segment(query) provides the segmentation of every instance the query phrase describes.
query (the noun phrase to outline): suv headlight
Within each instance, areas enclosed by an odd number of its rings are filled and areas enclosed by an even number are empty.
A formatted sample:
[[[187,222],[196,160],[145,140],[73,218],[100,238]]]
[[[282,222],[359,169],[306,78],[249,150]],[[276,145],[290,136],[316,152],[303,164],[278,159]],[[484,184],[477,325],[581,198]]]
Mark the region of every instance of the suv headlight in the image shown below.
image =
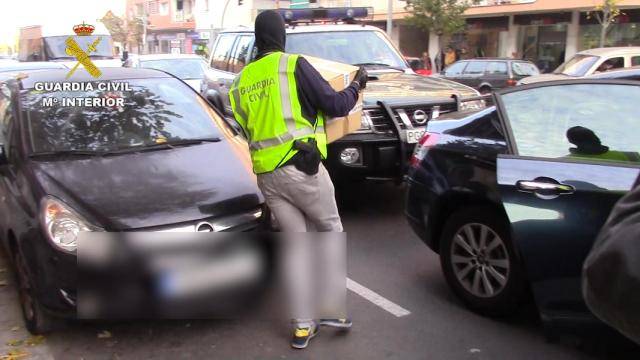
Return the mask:
[[[77,246],[77,238],[79,233],[83,231],[96,231],[97,229],[93,227],[76,212],[63,202],[52,197],[48,196],[43,199],[41,203],[41,220],[45,230],[46,235],[51,242],[59,249],[70,252],[76,250]]]
[[[475,100],[473,101],[462,101],[460,104],[460,111],[478,111],[483,109],[487,106],[484,100]]]

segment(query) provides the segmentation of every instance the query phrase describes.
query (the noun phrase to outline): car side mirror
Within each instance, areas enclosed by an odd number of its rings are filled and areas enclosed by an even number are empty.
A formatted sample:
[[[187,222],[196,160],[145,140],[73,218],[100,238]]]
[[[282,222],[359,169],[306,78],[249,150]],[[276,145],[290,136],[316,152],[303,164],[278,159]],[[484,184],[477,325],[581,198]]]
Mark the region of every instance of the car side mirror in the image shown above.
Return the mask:
[[[7,165],[8,163],[8,159],[6,155],[5,146],[2,144],[0,144],[0,166]]]
[[[220,112],[220,113],[224,114],[224,107],[221,95],[218,91],[212,89],[208,89],[205,93],[205,97],[208,102],[213,106],[217,108]]]

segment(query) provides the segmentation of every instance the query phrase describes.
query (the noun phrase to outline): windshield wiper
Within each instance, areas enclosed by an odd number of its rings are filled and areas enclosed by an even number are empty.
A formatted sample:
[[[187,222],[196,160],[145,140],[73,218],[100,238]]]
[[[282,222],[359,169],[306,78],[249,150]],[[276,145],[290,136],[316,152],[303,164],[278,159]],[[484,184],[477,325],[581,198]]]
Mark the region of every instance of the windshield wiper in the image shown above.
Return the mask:
[[[406,70],[402,68],[397,66],[393,66],[385,63],[365,62],[367,63],[359,63],[353,64],[351,65],[358,66],[381,66],[387,68],[404,72]]]
[[[134,146],[122,148],[104,152],[102,154],[106,155],[148,151],[171,149],[182,146],[187,146],[196,145],[204,143],[220,142],[222,138],[216,137],[212,137],[210,138],[190,139],[176,140],[154,144],[148,145]]]
[[[73,156],[101,156],[103,153],[95,151],[83,150],[55,150],[53,151],[48,151],[36,152],[29,154],[30,158],[38,157]]]

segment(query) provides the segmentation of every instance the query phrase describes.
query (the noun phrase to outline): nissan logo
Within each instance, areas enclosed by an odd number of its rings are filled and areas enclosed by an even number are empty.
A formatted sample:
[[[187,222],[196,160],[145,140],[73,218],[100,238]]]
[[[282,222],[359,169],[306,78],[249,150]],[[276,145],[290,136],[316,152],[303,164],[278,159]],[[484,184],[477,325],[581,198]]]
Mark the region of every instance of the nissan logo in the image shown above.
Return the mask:
[[[196,227],[196,231],[199,232],[214,232],[214,229],[212,225],[206,222],[201,222],[203,223],[199,223]]]
[[[419,109],[419,110],[414,111],[413,116],[413,118],[416,123],[421,125],[426,123],[428,119],[428,117],[425,111]]]

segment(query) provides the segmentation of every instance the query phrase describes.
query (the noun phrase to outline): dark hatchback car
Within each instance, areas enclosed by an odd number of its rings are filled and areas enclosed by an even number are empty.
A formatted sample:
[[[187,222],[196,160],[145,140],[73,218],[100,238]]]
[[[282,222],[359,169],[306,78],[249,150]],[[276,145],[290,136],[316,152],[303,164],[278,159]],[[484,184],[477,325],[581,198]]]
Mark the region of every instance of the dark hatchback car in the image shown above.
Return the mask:
[[[73,76],[74,83],[92,83],[95,90],[68,90],[35,88],[37,83],[63,83],[68,70],[56,70],[28,73],[26,78],[5,78],[0,81],[0,211],[0,240],[16,266],[22,307],[27,328],[35,334],[50,330],[56,318],[73,318],[76,314],[77,256],[77,235],[84,231],[114,232],[135,231],[165,232],[228,231],[248,231],[257,229],[268,220],[262,195],[256,185],[246,144],[224,121],[204,99],[183,82],[163,72],[143,69],[104,68],[99,82],[80,69]],[[92,106],[63,103],[81,98],[107,103]],[[127,84],[128,88],[101,90],[100,85]]]
[[[511,59],[495,58],[476,58],[478,59],[462,60],[457,62],[448,67],[441,75],[445,78],[475,88],[483,94],[488,94],[493,91],[508,87],[516,86],[518,81],[526,77],[541,74],[536,65],[528,61]]]
[[[640,171],[640,126],[636,106],[640,98],[640,83],[629,81],[595,80],[576,80],[535,84],[511,89],[493,94],[497,105],[472,114],[461,113],[431,121],[414,154],[408,180],[406,216],[414,231],[434,251],[439,253],[443,272],[451,289],[468,307],[483,314],[502,315],[513,313],[532,293],[543,320],[551,322],[567,318],[585,320],[592,319],[581,297],[580,279],[582,264],[614,203],[631,188]]]

